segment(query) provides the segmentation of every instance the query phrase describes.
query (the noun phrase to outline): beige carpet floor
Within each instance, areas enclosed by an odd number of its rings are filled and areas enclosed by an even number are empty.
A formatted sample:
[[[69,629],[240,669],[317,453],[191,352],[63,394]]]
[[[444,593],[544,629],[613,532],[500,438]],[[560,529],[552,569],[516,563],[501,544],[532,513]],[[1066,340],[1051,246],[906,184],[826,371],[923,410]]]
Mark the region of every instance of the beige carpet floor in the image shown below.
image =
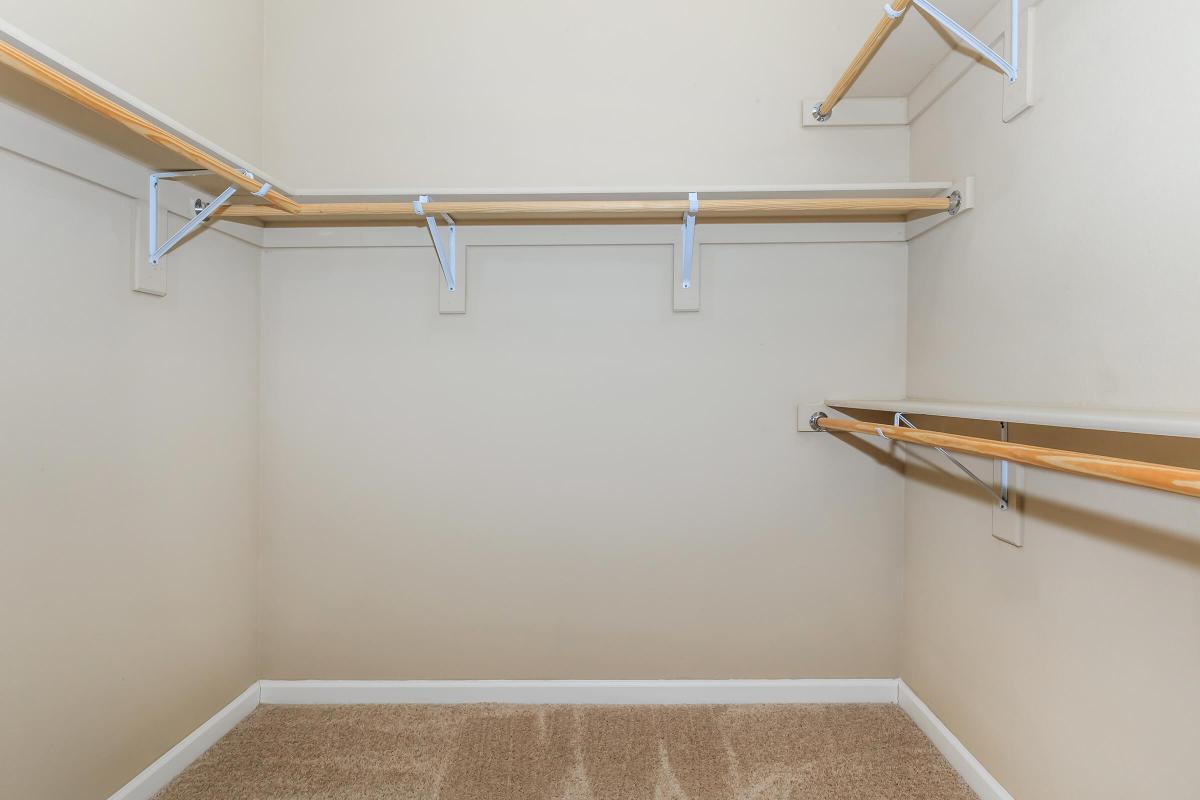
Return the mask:
[[[523,706],[505,705],[277,706],[261,706],[159,794],[155,800],[736,800],[968,800],[975,796],[903,711],[892,705],[642,706]]]

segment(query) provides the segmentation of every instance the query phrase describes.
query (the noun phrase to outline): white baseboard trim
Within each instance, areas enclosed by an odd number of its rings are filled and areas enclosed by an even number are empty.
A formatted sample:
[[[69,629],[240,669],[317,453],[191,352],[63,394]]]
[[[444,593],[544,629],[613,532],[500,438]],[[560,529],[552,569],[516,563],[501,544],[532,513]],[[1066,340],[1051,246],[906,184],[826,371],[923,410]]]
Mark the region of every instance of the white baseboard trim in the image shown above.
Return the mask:
[[[257,681],[235,699],[112,795],[108,800],[149,800],[259,705],[260,689]]]
[[[260,704],[441,704],[474,703],[567,704],[734,704],[777,703],[898,703],[982,800],[1014,800],[1000,784],[901,679],[800,679],[796,680],[570,680],[387,681],[259,680],[115,793],[108,800],[149,800]]]
[[[897,703],[897,679],[803,679],[799,680],[578,680],[527,681],[523,680],[428,681],[328,681],[314,680],[292,681],[264,680],[260,682],[262,704],[391,704],[410,703],[444,704],[467,703],[571,704],[743,704],[766,703]]]
[[[1014,800],[1002,786],[966,748],[904,681],[900,680],[898,684],[898,703],[966,782],[981,800]]]

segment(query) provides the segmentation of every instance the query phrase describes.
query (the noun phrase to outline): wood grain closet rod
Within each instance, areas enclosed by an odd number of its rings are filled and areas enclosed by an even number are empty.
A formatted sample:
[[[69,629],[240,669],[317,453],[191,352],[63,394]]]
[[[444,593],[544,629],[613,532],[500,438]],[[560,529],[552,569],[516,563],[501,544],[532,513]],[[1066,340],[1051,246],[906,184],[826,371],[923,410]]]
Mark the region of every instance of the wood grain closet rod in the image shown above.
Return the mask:
[[[853,60],[817,111],[818,119],[826,119],[858,79],[893,30],[900,22],[911,0],[893,0],[890,4],[895,17],[885,13]]]
[[[812,424],[820,430],[882,436],[888,439],[1011,461],[1037,467],[1098,478],[1200,498],[1200,470],[1000,441],[932,431],[818,416]]]
[[[0,39],[0,62],[25,75],[40,84],[97,113],[126,127],[135,133],[250,192],[259,192],[265,183],[249,178],[236,168],[107,97],[34,57],[8,42]],[[272,206],[292,214],[300,209],[299,204],[273,187],[263,196]]]

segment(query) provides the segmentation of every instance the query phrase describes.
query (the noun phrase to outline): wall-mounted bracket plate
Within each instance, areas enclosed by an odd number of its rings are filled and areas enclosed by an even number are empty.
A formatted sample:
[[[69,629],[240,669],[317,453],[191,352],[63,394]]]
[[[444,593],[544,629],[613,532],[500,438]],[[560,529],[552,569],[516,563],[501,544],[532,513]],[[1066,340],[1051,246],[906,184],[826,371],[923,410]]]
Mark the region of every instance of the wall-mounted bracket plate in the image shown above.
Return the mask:
[[[1004,460],[994,460],[992,482],[995,493],[1002,495],[1005,501],[1003,505],[994,505],[992,509],[992,536],[1016,547],[1023,547],[1025,466]],[[1009,442],[1009,423],[1001,422],[1001,441]]]
[[[158,296],[165,296],[168,290],[167,267],[167,256],[162,256],[156,261],[152,261],[148,258],[146,244],[150,239],[149,227],[154,227],[160,230],[167,230],[168,216],[165,206],[157,205],[152,212],[149,201],[138,201],[134,216],[132,271],[132,291]],[[150,224],[150,213],[155,213],[154,226]]]
[[[467,254],[468,246],[465,231],[459,231],[452,241],[455,285],[454,291],[451,291],[441,270],[435,273],[439,288],[439,313],[444,315],[465,314],[467,310],[467,267],[468,261]]]
[[[690,284],[686,289],[683,285],[683,278],[684,248],[681,242],[675,245],[675,253],[673,275],[673,310],[677,312],[696,312],[700,310],[701,262],[701,255],[702,249],[698,242],[695,244],[692,259],[691,277]]]
[[[1026,470],[1024,465],[1008,462],[1008,507],[1003,509],[995,503],[992,507],[992,536],[1016,547],[1023,547],[1024,521],[1024,494]],[[999,492],[1001,485],[1001,473],[1004,462],[997,460],[993,462],[993,485]]]
[[[1011,82],[1005,79],[1003,83],[1003,95],[1002,120],[1007,124],[1033,105],[1035,101],[1035,79],[1034,60],[1036,7],[1027,7],[1020,10],[1018,22],[1020,27],[1018,34],[1021,45],[1018,54],[1018,68],[1017,81]],[[1006,41],[1012,36],[1010,21],[1005,33]]]
[[[695,214],[689,214],[679,229],[679,234],[674,244],[674,266],[672,275],[673,293],[673,310],[677,312],[695,312],[700,310],[701,258],[701,247],[696,235]],[[696,194],[692,194],[693,204]]]

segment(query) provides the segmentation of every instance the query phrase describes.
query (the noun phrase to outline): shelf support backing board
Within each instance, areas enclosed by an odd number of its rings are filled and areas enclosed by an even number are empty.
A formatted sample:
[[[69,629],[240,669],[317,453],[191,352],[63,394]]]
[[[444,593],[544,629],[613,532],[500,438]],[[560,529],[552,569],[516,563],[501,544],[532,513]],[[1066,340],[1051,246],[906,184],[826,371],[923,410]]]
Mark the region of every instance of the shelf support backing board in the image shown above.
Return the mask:
[[[701,245],[698,241],[693,244],[692,266],[689,286],[683,286],[685,249],[682,234],[672,241],[660,240],[660,244],[671,244],[673,252],[672,262],[673,310],[679,312],[700,311],[701,263]],[[467,296],[469,255],[473,231],[459,231],[454,244],[456,265],[456,291],[450,291],[440,266],[435,270],[439,288],[439,314],[459,315],[467,313]],[[481,241],[474,246],[488,246]]]
[[[940,182],[885,184],[838,185],[712,190],[712,194],[725,197],[752,196],[845,197],[918,197],[943,198],[956,194],[954,213],[941,212],[910,220],[889,221],[866,219],[787,221],[776,220],[706,223],[698,219],[689,227],[687,212],[676,225],[651,224],[622,226],[631,234],[620,239],[639,242],[650,240],[673,246],[672,307],[676,312],[695,312],[701,309],[702,264],[705,244],[742,243],[753,241],[813,242],[906,241],[974,206],[974,180],[968,177],[956,183]],[[434,262],[439,280],[439,312],[443,314],[467,314],[467,288],[471,248],[494,241],[498,236],[506,242],[522,228],[559,228],[531,223],[527,225],[459,225],[452,248],[447,238]],[[288,225],[267,227],[268,236],[287,237]],[[446,271],[448,263],[453,263],[455,290],[450,292]],[[598,225],[593,229],[612,231],[613,225]],[[387,229],[388,221],[380,219],[378,229]],[[430,231],[424,240],[434,245],[430,236],[437,235]],[[599,233],[594,244],[605,243]],[[587,227],[582,222],[567,227]],[[534,235],[531,246],[541,235]],[[807,232],[797,236],[795,230]]]

